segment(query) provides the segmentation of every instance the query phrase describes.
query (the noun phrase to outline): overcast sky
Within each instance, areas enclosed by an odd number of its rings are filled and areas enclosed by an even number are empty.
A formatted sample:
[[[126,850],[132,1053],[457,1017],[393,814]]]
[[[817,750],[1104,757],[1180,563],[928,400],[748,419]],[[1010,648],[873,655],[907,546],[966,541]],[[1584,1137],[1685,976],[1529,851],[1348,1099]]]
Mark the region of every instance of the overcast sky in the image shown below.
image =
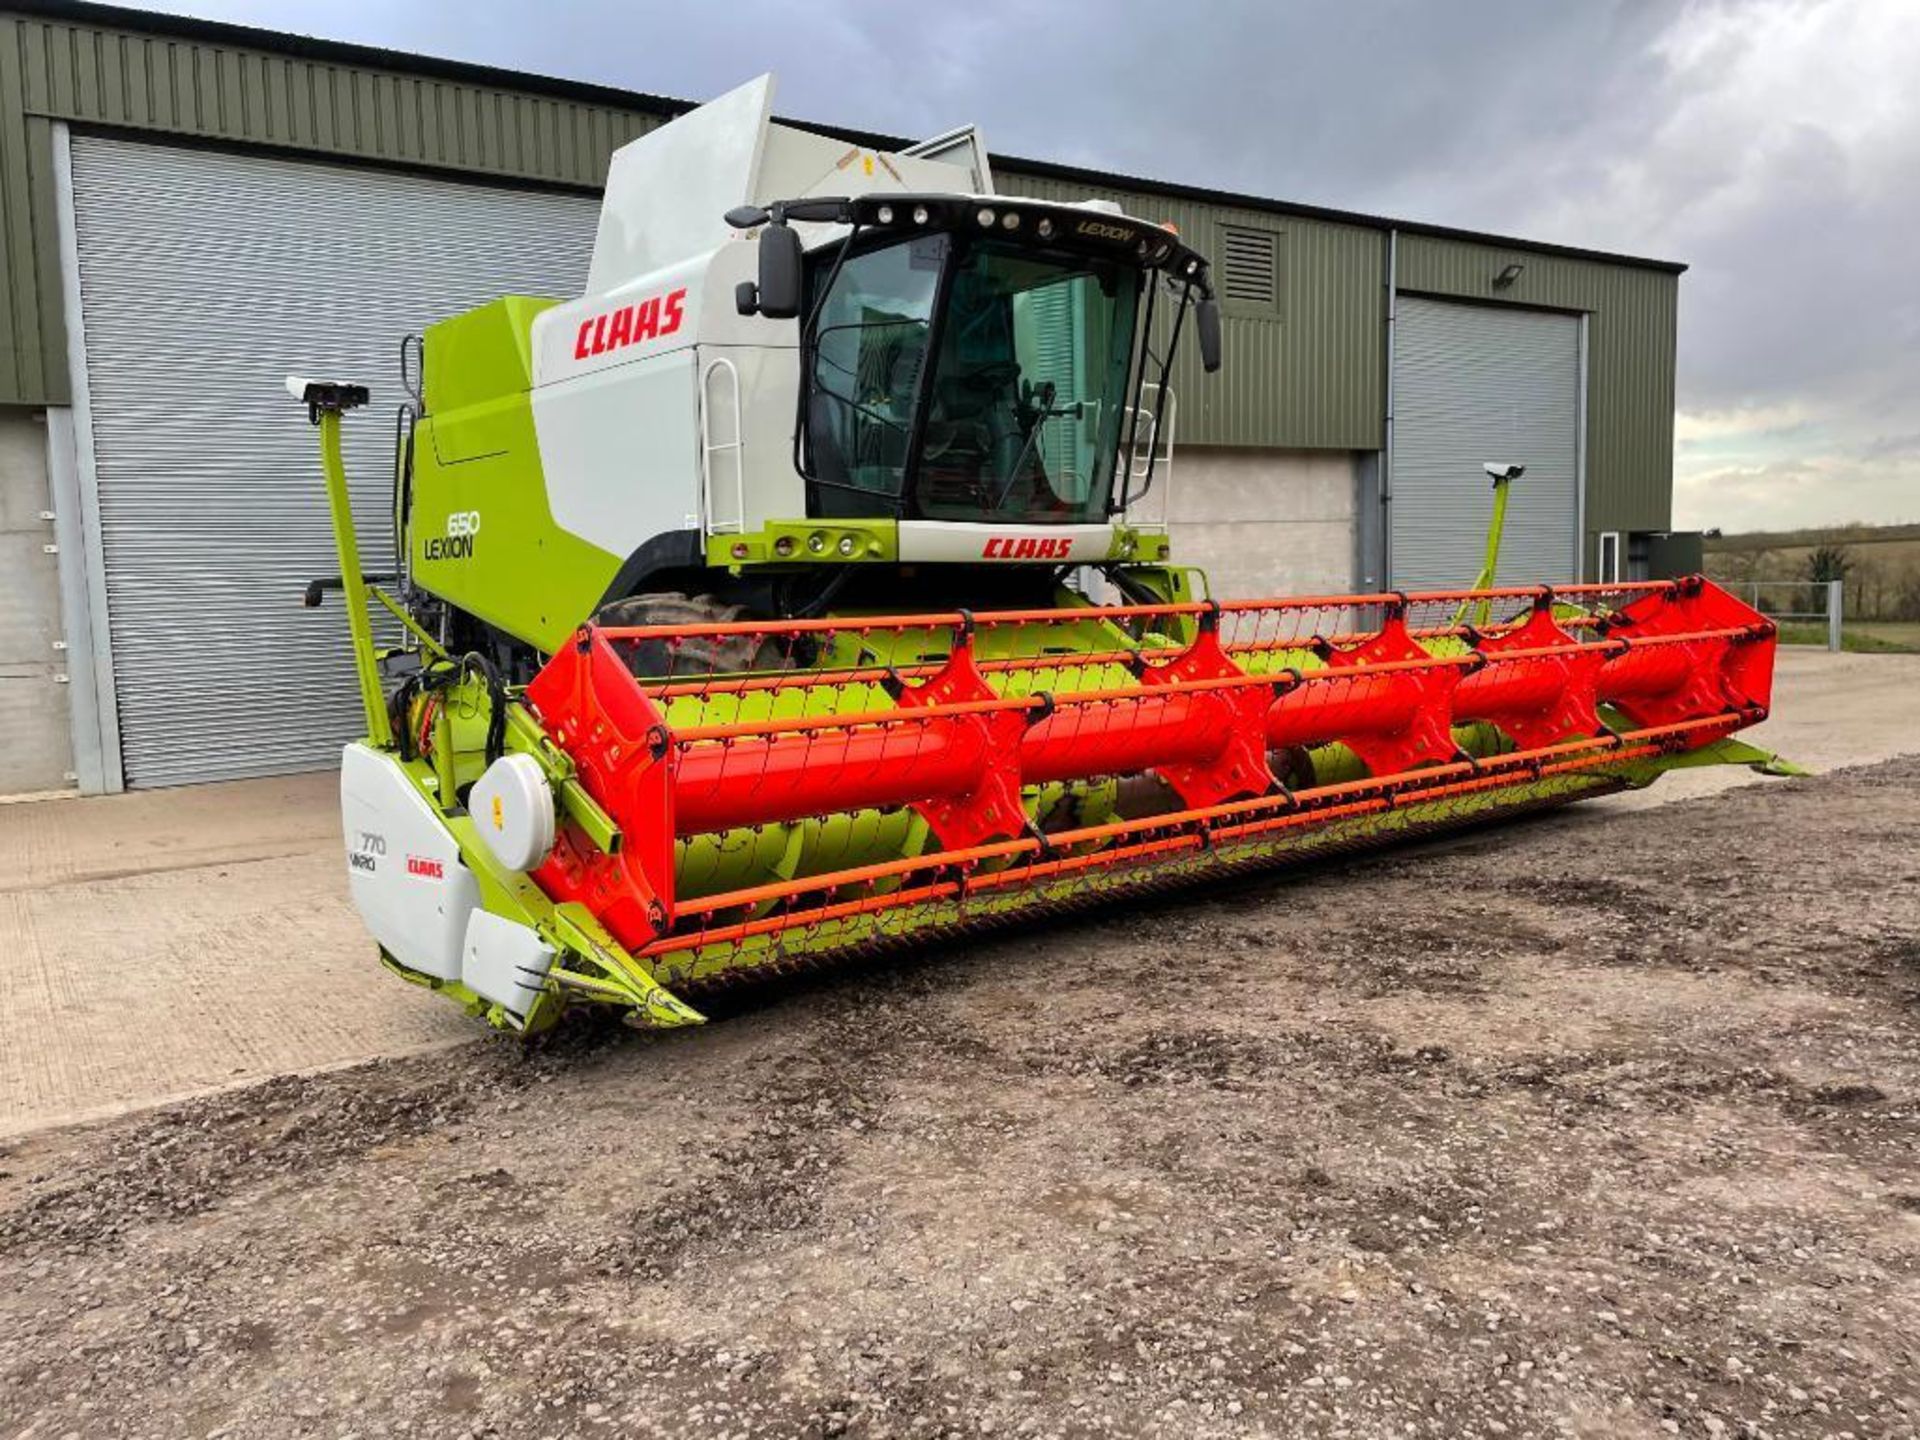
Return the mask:
[[[407,0],[340,0],[321,8],[291,0],[181,0],[153,7],[310,34],[318,16],[331,37],[700,100],[772,68],[782,115],[900,134],[925,134],[974,121],[996,151],[1690,263],[1681,291],[1676,524],[1739,529],[1920,518],[1920,4],[1912,0],[1316,0],[1048,3],[827,0]]]

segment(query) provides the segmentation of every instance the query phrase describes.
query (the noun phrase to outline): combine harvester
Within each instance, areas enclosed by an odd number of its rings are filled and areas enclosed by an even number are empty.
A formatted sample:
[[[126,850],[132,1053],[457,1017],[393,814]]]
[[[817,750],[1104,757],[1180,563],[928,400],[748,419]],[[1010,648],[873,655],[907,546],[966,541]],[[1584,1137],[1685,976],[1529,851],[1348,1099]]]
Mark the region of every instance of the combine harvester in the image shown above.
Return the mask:
[[[771,123],[766,79],[678,119],[615,154],[584,300],[506,298],[435,325],[408,348],[393,501],[398,576],[362,574],[339,445],[342,414],[368,398],[350,383],[288,381],[318,427],[342,573],[308,591],[343,590],[369,733],[343,752],[342,790],[351,892],[389,967],[507,1030],[535,1032],[586,1001],[624,1007],[637,1024],[697,1023],[699,992],[750,975],[1512,815],[1648,782],[1675,765],[1769,760],[1729,735],[1767,714],[1775,630],[1762,616],[1704,580],[1213,602],[1199,573],[1170,563],[1164,508],[1175,420],[1170,371],[1188,319],[1204,370],[1218,368],[1222,337],[1206,261],[1168,230],[1101,202],[1043,203],[994,194],[983,148],[969,130],[886,155]]]

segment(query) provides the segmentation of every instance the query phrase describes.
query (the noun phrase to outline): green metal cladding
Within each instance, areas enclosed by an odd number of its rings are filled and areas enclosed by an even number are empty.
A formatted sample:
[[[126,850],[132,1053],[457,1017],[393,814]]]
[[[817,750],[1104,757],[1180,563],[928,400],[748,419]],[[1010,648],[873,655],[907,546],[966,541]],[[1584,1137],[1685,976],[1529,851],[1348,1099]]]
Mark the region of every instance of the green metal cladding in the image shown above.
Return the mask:
[[[1402,232],[1397,259],[1399,289],[1408,292],[1587,313],[1587,531],[1663,529],[1669,524],[1674,427],[1677,275],[1669,270],[1570,259],[1516,245],[1502,246]],[[1510,263],[1525,267],[1511,286],[1496,290],[1493,279]]]
[[[997,189],[1050,201],[1109,198],[1143,219],[1174,224],[1183,238],[1214,259],[1217,279],[1223,225],[1264,232],[1277,236],[1278,302],[1270,316],[1246,313],[1229,303],[1223,308],[1223,369],[1203,382],[1195,354],[1178,356],[1173,383],[1180,398],[1177,441],[1299,448],[1376,449],[1381,445],[1385,399],[1385,235],[1378,229],[1198,201],[1187,197],[1028,175],[1012,162],[995,164]]]
[[[19,0],[0,8],[0,404],[61,404],[69,399],[52,163],[55,122],[500,179],[515,183],[596,190],[612,150],[686,108],[681,102],[229,26],[57,0]],[[996,181],[1005,192],[1049,199],[1111,198],[1142,217],[1168,222],[1218,262],[1227,229],[1273,237],[1275,304],[1225,306],[1226,369],[1203,383],[1189,354],[1175,370],[1182,403],[1177,438],[1185,443],[1372,451],[1382,446],[1386,400],[1386,292],[1390,221],[1075,172],[1035,162],[996,159]],[[1661,528],[1669,520],[1678,268],[1414,228],[1398,228],[1398,278],[1403,291],[1589,312],[1588,530]],[[1510,260],[1526,266],[1517,283],[1496,291],[1492,278]],[[863,144],[893,142],[845,131]]]

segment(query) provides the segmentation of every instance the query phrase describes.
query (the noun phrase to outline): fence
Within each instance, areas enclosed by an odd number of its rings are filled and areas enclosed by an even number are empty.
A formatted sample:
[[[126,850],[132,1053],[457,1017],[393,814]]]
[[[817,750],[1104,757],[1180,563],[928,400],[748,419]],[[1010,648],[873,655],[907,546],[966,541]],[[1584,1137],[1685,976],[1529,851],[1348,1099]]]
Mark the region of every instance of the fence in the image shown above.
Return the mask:
[[[1808,630],[1824,631],[1826,647],[1835,652],[1841,651],[1844,608],[1843,581],[1751,580],[1721,582],[1726,588],[1781,626],[1781,643],[1815,643],[1803,633]]]

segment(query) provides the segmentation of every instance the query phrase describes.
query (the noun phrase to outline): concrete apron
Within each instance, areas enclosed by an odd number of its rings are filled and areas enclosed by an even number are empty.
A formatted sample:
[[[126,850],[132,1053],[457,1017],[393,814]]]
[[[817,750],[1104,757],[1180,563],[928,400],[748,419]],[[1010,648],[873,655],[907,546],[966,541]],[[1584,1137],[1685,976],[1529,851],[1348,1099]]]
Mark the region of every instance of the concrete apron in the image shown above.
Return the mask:
[[[285,1074],[475,1039],[477,1030],[455,1008],[380,971],[341,878],[337,776],[319,774],[85,799],[69,798],[0,806],[0,1008],[8,1036],[0,1048],[0,1136]]]

